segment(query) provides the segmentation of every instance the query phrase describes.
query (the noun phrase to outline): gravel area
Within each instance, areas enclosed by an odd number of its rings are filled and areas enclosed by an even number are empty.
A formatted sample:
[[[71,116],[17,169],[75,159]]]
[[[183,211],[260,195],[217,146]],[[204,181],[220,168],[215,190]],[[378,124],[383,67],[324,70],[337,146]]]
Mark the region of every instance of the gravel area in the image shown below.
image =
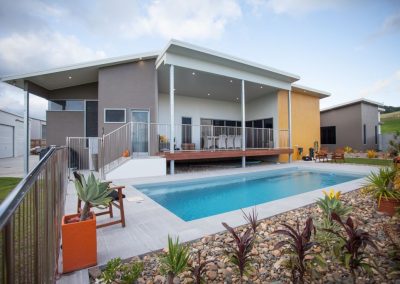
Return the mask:
[[[293,226],[296,224],[296,219],[300,221],[302,228],[308,217],[312,216],[314,220],[318,221],[321,214],[318,208],[315,204],[277,215],[260,221],[259,233],[252,252],[252,261],[253,273],[248,277],[244,277],[244,283],[290,283],[290,272],[281,266],[284,258],[279,250],[274,250],[274,245],[284,238],[280,235],[270,234],[281,227],[281,223],[286,223]],[[351,215],[360,228],[368,232],[376,238],[375,242],[379,249],[378,253],[371,250],[379,271],[374,271],[374,276],[360,275],[356,283],[400,283],[394,279],[390,279],[389,273],[390,261],[388,257],[389,240],[383,230],[384,224],[398,224],[398,218],[386,216],[376,212],[375,202],[369,197],[363,195],[358,190],[342,195],[341,199],[344,203],[353,207]],[[203,260],[211,261],[207,266],[205,275],[206,283],[239,283],[238,273],[228,259],[226,251],[234,246],[233,239],[225,231],[214,235],[207,236],[190,243],[191,250],[193,257],[199,249]],[[314,279],[312,283],[350,283],[349,272],[338,265],[336,260],[317,247],[313,250],[321,253],[327,261],[327,267],[322,271],[320,279]],[[159,256],[163,253],[159,251],[145,255],[140,257],[144,264],[144,270],[138,283],[165,283],[165,277],[159,274]],[[194,283],[190,272],[184,272],[175,279],[173,283]],[[89,270],[92,282],[100,272],[99,268]],[[137,261],[139,257],[135,257],[126,261]],[[242,231],[247,226],[237,228]]]

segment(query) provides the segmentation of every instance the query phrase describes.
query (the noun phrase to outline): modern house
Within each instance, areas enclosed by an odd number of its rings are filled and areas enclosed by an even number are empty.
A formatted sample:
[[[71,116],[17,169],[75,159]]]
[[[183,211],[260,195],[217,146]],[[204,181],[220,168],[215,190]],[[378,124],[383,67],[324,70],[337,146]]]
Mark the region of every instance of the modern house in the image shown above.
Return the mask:
[[[7,111],[0,110],[0,158],[4,158],[17,157],[23,155],[24,141],[24,117]],[[46,121],[34,118],[29,118],[30,126],[30,140],[45,140],[46,130]]]
[[[380,149],[380,111],[382,111],[383,104],[365,99],[359,99],[321,110],[321,146],[326,146],[331,152],[338,148],[349,146],[357,150]]]
[[[48,100],[50,105],[47,114],[47,145],[67,145],[73,150],[73,157],[93,157],[98,160],[83,163],[89,168],[103,170],[106,174],[125,166],[125,172],[133,172],[129,165],[142,169],[150,167],[148,171],[152,171],[162,164],[165,169],[166,161],[170,162],[170,169],[173,174],[175,161],[204,159],[241,158],[245,167],[246,157],[256,156],[282,162],[298,158],[296,154],[292,157],[294,145],[306,149],[314,146],[314,142],[320,142],[320,123],[319,100],[330,95],[329,93],[294,84],[300,76],[172,39],[162,52],[152,52],[91,62],[39,72],[2,78],[3,81],[26,90],[26,98],[32,93]],[[159,159],[137,159],[137,157],[162,157]]]

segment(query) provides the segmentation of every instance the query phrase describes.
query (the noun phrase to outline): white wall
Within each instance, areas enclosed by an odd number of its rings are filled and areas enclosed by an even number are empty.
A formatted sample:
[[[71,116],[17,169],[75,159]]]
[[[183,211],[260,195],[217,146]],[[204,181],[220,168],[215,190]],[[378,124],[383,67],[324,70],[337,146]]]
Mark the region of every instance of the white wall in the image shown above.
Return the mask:
[[[182,117],[192,117],[192,125],[200,125],[200,118],[231,120],[241,120],[241,107],[240,103],[217,100],[207,99],[175,95],[175,124],[182,124]],[[169,95],[165,94],[159,94],[159,109],[158,122],[170,124],[170,116]],[[196,149],[200,149],[200,127],[194,127],[192,131],[192,141],[195,145]],[[175,130],[176,135],[177,147],[180,148],[181,134],[182,130],[177,126]]]
[[[43,139],[42,130],[42,125],[46,125],[46,122],[41,120],[35,119],[30,119],[30,131],[31,139]]]
[[[246,120],[255,120],[269,118],[273,117],[273,128],[278,130],[278,110],[277,93],[269,94],[253,100],[246,103]]]
[[[0,124],[11,126],[14,128],[14,155],[15,157],[20,156],[23,154],[24,142],[24,129],[23,118],[19,116],[12,114],[6,112],[0,111]]]
[[[241,121],[241,106],[240,102],[233,102],[200,98],[175,95],[175,124],[181,124],[182,120],[182,117],[192,117],[192,125],[200,125],[200,118],[231,120]],[[274,129],[277,129],[278,121],[277,94],[269,94],[246,103],[246,120],[263,119],[273,117],[273,123]],[[159,94],[159,102],[158,107],[159,111],[158,116],[158,122],[169,124],[170,122],[170,117],[169,94]],[[192,142],[196,144],[196,149],[200,149],[200,129],[195,127],[194,126],[192,133]],[[177,126],[175,130],[176,135],[177,147],[180,148],[181,134],[181,129]]]

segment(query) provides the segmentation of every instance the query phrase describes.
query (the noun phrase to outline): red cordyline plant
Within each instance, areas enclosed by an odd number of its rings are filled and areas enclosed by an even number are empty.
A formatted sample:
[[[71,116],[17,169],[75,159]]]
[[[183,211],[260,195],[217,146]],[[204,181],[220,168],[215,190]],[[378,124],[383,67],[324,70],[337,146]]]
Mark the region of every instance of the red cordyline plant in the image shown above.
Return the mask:
[[[282,226],[286,228],[274,231],[273,234],[280,234],[288,237],[288,239],[278,242],[275,246],[275,250],[283,247],[287,247],[283,252],[289,256],[289,259],[285,263],[287,267],[291,269],[291,275],[293,283],[304,283],[304,276],[313,263],[321,265],[325,264],[320,256],[310,251],[313,246],[317,245],[317,243],[311,241],[312,232],[315,235],[316,230],[311,217],[307,219],[305,226],[301,232],[300,230],[298,221],[295,229],[288,225],[283,223]],[[311,258],[305,258],[310,255],[314,256]]]
[[[251,270],[250,261],[251,261],[250,254],[252,249],[253,243],[253,238],[252,229],[250,228],[247,229],[241,234],[236,233],[234,229],[225,223],[221,224],[226,228],[233,238],[235,242],[236,247],[234,248],[232,253],[230,253],[230,261],[237,266],[240,274],[240,278],[242,282],[243,275],[249,274]]]
[[[205,283],[205,281],[203,277],[203,273],[204,275],[206,265],[212,261],[201,261],[201,253],[200,249],[197,253],[197,263],[192,265],[190,269],[191,272],[195,280],[194,283],[199,284]]]
[[[253,208],[251,212],[247,213],[245,213],[242,209],[243,216],[244,218],[250,225],[254,235],[256,235],[258,226],[259,226],[258,218],[258,214],[256,208]]]
[[[345,235],[343,235],[339,232],[328,230],[332,233],[337,235],[342,241],[334,248],[335,255],[343,266],[350,270],[351,275],[355,284],[356,278],[356,270],[362,270],[370,274],[372,273],[372,265],[366,261],[369,257],[364,250],[368,245],[376,250],[379,250],[373,241],[374,238],[368,233],[357,227],[354,223],[351,217],[348,217],[345,224],[341,219],[336,213],[331,213],[332,220],[336,222],[344,229]]]

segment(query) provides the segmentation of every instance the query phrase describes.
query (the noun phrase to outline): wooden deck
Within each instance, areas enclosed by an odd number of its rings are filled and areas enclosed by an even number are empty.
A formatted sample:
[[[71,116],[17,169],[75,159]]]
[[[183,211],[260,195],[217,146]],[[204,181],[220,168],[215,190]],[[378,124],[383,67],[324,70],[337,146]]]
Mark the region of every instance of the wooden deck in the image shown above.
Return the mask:
[[[249,149],[244,151],[240,150],[219,150],[209,151],[205,150],[201,151],[176,151],[173,153],[166,152],[158,153],[159,156],[166,157],[167,161],[174,160],[178,161],[181,160],[196,160],[207,159],[230,158],[235,158],[244,156],[247,157],[264,156],[268,156],[293,153],[293,149],[285,148],[280,148],[278,149]]]

